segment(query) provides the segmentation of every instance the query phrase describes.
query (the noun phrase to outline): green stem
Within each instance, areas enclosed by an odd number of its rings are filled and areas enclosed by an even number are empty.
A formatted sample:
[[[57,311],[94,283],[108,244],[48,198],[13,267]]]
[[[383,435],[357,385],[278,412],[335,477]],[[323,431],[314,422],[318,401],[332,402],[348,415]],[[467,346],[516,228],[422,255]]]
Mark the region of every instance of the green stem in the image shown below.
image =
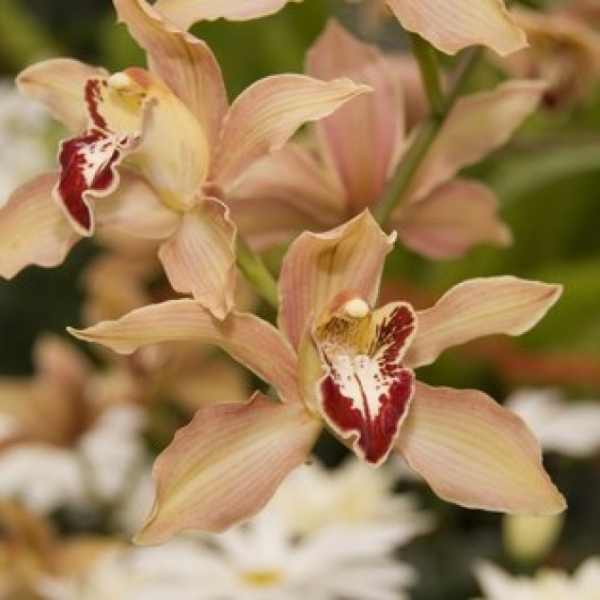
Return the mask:
[[[239,233],[237,235],[237,247],[236,258],[238,266],[246,278],[255,288],[269,304],[276,308],[278,307],[279,301],[277,282],[265,265],[260,255],[254,252]]]
[[[439,66],[436,53],[433,47],[417,34],[411,33],[410,39],[414,56],[418,63],[421,74],[422,81],[428,98],[432,114],[440,114],[443,110],[444,98],[441,85]]]
[[[470,50],[465,56],[464,62],[458,66],[453,83],[447,94],[443,96],[439,87],[439,74],[437,61],[430,60],[431,56],[420,47],[427,42],[413,40],[413,44],[419,48],[417,58],[421,71],[423,80],[431,105],[431,112],[428,118],[423,124],[414,139],[412,144],[400,163],[374,211],[374,215],[381,226],[385,225],[408,189],[414,175],[420,166],[447,117],[465,86],[481,54],[479,49]]]

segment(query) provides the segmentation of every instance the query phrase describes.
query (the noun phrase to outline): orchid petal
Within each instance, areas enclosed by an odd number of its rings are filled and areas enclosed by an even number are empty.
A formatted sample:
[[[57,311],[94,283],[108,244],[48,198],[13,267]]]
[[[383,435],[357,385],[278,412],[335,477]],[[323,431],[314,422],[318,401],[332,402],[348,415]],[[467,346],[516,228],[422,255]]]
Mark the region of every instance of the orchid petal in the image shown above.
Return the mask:
[[[466,47],[480,44],[488,47],[503,56],[526,46],[526,37],[523,31],[515,25],[501,0],[428,0],[385,0],[405,29],[417,33],[443,52],[453,54]]]
[[[175,290],[181,293],[192,293],[194,299],[208,308],[218,318],[223,318],[233,307],[233,296],[235,284],[235,227],[228,217],[226,208],[220,201],[205,199],[198,207],[185,213],[181,220],[181,224],[177,232],[160,247],[159,256],[171,284]]]
[[[402,428],[396,447],[412,468],[420,474],[441,498],[466,507],[505,512],[548,514],[560,513],[565,507],[565,500],[552,483],[543,468],[539,444],[522,420],[481,392],[474,390],[455,390],[448,388],[435,388],[419,383],[408,416]]]
[[[354,215],[380,197],[389,175],[396,149],[404,132],[404,114],[400,81],[380,52],[374,47],[363,43],[353,37],[332,20],[308,54],[307,74],[325,80],[345,76],[358,83],[366,84],[372,87],[372,93],[360,96],[317,124],[322,135],[329,158],[346,190],[347,201]]]
[[[158,458],[155,464],[156,500],[147,522],[135,539],[135,543],[148,544],[160,543],[186,527],[213,531],[221,531],[254,515],[268,502],[285,476],[294,468],[306,460],[320,430],[320,422],[314,419],[299,405],[283,405],[272,401],[259,393],[247,404],[234,403],[200,409],[190,424],[178,431],[172,443]]]
[[[413,201],[424,197],[436,187],[452,178],[458,170],[477,162],[493,150],[506,143],[523,121],[538,105],[542,97],[546,86],[544,82],[532,80],[511,80],[499,86],[495,90],[475,93],[459,99],[451,110],[420,166],[414,175],[406,197]]]
[[[234,21],[243,21],[263,17],[277,12],[289,2],[299,2],[303,0],[254,0],[250,2],[246,0],[158,0],[155,5],[156,9],[171,21],[184,29],[188,29],[194,23],[207,20],[211,21],[219,18],[223,18]]]
[[[228,108],[227,96],[219,64],[209,47],[202,41],[189,34],[175,29],[155,9],[158,5],[152,7],[142,0],[114,0],[119,19],[125,22],[131,35],[147,53],[150,70],[166,83],[170,90],[184,102],[192,113],[200,122],[212,145],[216,143],[222,120]]]
[[[298,397],[296,381],[296,356],[279,331],[266,322],[250,314],[232,312],[222,321],[214,318],[208,310],[189,298],[144,307],[132,311],[120,319],[112,321],[105,321],[83,330],[69,329],[70,333],[83,340],[102,344],[118,352],[128,354],[142,346],[169,341],[195,340],[217,345],[276,388],[283,401],[296,401]]]
[[[53,173],[48,173],[40,176],[16,189],[0,211],[0,275],[5,278],[11,278],[28,265],[37,265],[45,267],[53,267],[62,263],[70,249],[80,239],[52,199],[50,194],[58,176]]]
[[[324,170],[309,153],[298,146],[289,145],[255,163],[244,177],[240,185],[229,191],[227,201],[233,219],[246,240],[255,248],[263,249],[288,238],[293,234],[308,229],[328,229],[345,220],[346,215],[344,194],[337,181]]]
[[[327,232],[316,234],[305,232],[292,243],[283,261],[279,280],[281,300],[279,318],[280,328],[286,335],[294,347],[298,347],[304,333],[309,327],[310,320],[318,317],[331,306],[336,297],[342,294],[350,294],[363,299],[372,306],[376,298],[385,257],[392,248],[395,237],[384,233],[369,213],[365,211],[345,224]]]
[[[416,331],[416,318],[412,307],[405,303],[393,303],[371,312],[361,299],[353,298],[330,318],[316,328],[314,336],[327,372],[319,381],[317,389],[320,411],[328,425],[343,439],[352,438],[352,448],[358,456],[375,466],[381,465],[391,450],[407,412],[414,388],[414,374],[402,365],[402,358]]]
[[[431,308],[418,312],[419,331],[407,354],[406,365],[414,368],[432,363],[447,348],[465,343],[480,337],[493,334],[519,335],[533,327],[557,300],[563,290],[560,286],[525,280],[510,276],[500,276],[485,278],[476,278],[460,283],[452,288]]]
[[[163,239],[172,234],[180,223],[180,214],[167,208],[146,181],[130,172],[123,170],[120,175],[120,182],[118,187],[112,194],[96,205],[95,212],[97,219],[103,226],[113,227],[130,235],[147,239]]]
[[[434,189],[429,195],[418,202],[403,204],[392,218],[390,224],[395,227],[402,242],[408,247],[429,258],[438,259],[446,259],[458,257],[477,244],[486,243],[497,245],[507,245],[511,239],[510,231],[499,219],[496,213],[498,206],[497,199],[489,189],[478,183],[456,179],[441,185]]]
[[[231,186],[254,161],[282,147],[288,140],[305,122],[317,120],[329,115],[346,102],[370,89],[363,85],[358,85],[345,78],[326,82],[301,75],[286,74],[267,77],[258,81],[246,89],[233,103],[223,124],[222,136],[212,171],[213,178],[226,187]]]
[[[23,95],[45,105],[53,116],[71,130],[77,132],[83,132],[89,124],[88,108],[84,96],[84,88],[87,80],[92,77],[104,77],[108,73],[103,69],[94,67],[72,59],[52,59],[37,63],[23,70],[16,79],[17,85]]]

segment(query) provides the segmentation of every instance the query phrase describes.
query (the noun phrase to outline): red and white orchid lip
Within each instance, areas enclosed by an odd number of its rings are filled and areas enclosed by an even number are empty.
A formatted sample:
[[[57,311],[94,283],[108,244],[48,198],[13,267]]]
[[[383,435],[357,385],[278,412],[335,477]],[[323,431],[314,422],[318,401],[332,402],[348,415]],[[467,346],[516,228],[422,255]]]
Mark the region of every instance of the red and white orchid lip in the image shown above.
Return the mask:
[[[412,370],[402,365],[402,359],[416,331],[416,316],[411,306],[403,302],[390,304],[374,312],[362,298],[352,298],[346,302],[336,314],[318,327],[315,332],[315,339],[327,372],[317,385],[318,404],[324,418],[333,431],[343,438],[354,437],[353,450],[362,458],[374,466],[381,464],[389,454],[397,437],[401,424],[405,417],[414,391],[414,376]]]
[[[141,133],[143,94],[122,93],[130,79],[125,73],[118,73],[109,78],[91,77],[85,83],[84,94],[90,123],[87,130],[82,134],[61,142],[59,154],[61,173],[52,195],[77,233],[86,236],[92,235],[94,230],[93,215],[90,197],[105,197],[114,191],[119,183],[119,176],[116,168],[127,154],[138,144]],[[103,113],[105,111],[118,113],[118,120],[126,127],[115,129],[111,124],[112,119]]]

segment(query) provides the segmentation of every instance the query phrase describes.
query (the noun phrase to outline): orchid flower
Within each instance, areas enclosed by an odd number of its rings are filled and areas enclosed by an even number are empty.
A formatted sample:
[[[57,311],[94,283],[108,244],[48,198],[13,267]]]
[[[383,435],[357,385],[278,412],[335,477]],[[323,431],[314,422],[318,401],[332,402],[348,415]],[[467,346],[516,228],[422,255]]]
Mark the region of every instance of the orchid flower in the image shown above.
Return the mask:
[[[513,21],[502,0],[426,0],[386,0],[387,4],[404,28],[421,36],[438,49],[449,54],[454,54],[460,50],[473,45],[483,45],[490,48],[500,55],[506,55],[527,45],[526,38],[524,33]]]
[[[372,87],[373,93],[358,98],[315,126],[318,147],[295,144],[271,155],[251,169],[241,186],[231,192],[229,203],[235,221],[248,240],[258,248],[263,248],[288,237],[302,229],[329,229],[368,207],[375,207],[384,195],[394,173],[411,146],[418,128],[408,129],[405,96],[414,96],[408,85],[414,81],[402,81],[403,69],[375,48],[359,41],[333,21],[309,51],[306,70],[310,75],[321,78],[346,76]],[[515,80],[503,84],[493,91],[477,93],[459,99],[450,113],[391,216],[389,225],[395,228],[401,241],[411,249],[430,258],[441,259],[455,258],[479,243],[506,245],[511,239],[507,228],[497,217],[497,198],[486,186],[456,175],[460,169],[475,163],[507,141],[522,122],[537,106],[544,91],[544,84],[538,81]]]
[[[59,265],[72,245],[82,236],[91,236],[98,225],[116,227],[138,237],[161,240],[159,255],[172,288],[205,304],[221,319],[233,306],[236,228],[224,202],[228,192],[253,162],[279,147],[306,121],[322,118],[365,89],[344,78],[329,83],[302,75],[286,74],[264,78],[248,88],[228,107],[221,71],[212,52],[202,41],[175,28],[143,0],[114,0],[118,15],[148,56],[149,70],[134,67],[112,74],[69,59],[50,60],[27,68],[17,79],[23,93],[45,104],[55,116],[74,132],[74,136],[62,142],[59,154],[60,172],[45,174],[16,190],[0,214],[0,275],[10,277],[28,264]]]
[[[156,460],[154,474],[157,489],[154,509],[136,540],[141,543],[160,543],[187,526],[217,531],[250,517],[267,503],[286,474],[307,459],[324,426],[372,467],[381,465],[392,451],[401,455],[443,499],[465,506],[509,512],[560,512],[565,502],[542,468],[538,443],[521,420],[480,391],[432,387],[415,379],[414,370],[434,362],[442,350],[494,332],[517,336],[534,325],[560,295],[560,287],[506,276],[469,280],[449,290],[432,308],[416,311],[403,300],[374,308],[385,257],[393,245],[394,235],[385,235],[367,211],[343,225],[325,233],[303,233],[293,242],[283,261],[279,284],[281,300],[277,329],[254,315],[233,311],[221,322],[192,299],[175,300],[135,310],[117,321],[106,321],[84,330],[71,330],[78,337],[128,354],[142,345],[176,339],[199,339],[216,344],[269,383],[279,396],[279,403],[257,391],[248,403],[211,406],[201,410]]]

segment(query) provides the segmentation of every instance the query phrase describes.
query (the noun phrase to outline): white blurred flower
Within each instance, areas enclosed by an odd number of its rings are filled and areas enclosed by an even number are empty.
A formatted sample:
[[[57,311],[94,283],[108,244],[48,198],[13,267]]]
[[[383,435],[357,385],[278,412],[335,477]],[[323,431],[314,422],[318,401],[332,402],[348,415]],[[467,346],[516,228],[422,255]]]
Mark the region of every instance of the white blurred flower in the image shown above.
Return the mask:
[[[507,399],[506,406],[521,417],[533,431],[545,451],[554,451],[574,457],[581,458],[594,454],[600,450],[600,401],[568,402],[563,399],[560,391],[553,389],[524,389],[516,392]]]
[[[42,107],[36,103],[23,98],[17,91],[12,82],[0,80],[0,207],[4,204],[11,192],[19,185],[43,171],[48,170],[53,162],[48,148],[44,142],[44,138],[48,131],[50,120]]]
[[[404,600],[408,598],[404,590],[416,580],[416,572],[396,559],[395,550],[429,525],[429,520],[401,498],[396,498],[391,489],[394,482],[369,469],[362,473],[350,464],[337,471],[328,471],[319,466],[315,478],[303,475],[284,483],[279,498],[249,522],[218,535],[194,533],[183,535],[157,547],[129,547],[107,556],[91,569],[72,579],[47,579],[40,585],[45,599],[53,600],[163,600],[170,597],[182,600],[331,600],[338,597],[347,600]],[[342,510],[342,490],[354,497],[366,493],[366,500],[345,514]],[[306,527],[306,512],[318,511],[321,506],[324,511],[320,518],[308,517],[311,527]],[[303,493],[309,504],[289,502]],[[327,500],[321,505],[315,500],[319,488]],[[369,486],[376,481],[377,492],[368,492]]]
[[[403,543],[418,534],[430,530],[433,523],[432,516],[417,509],[416,498],[409,494],[393,494],[393,488],[398,478],[385,466],[376,470],[366,465],[361,461],[350,458],[334,471],[328,470],[316,461],[305,467],[300,467],[290,474],[271,502],[288,520],[290,527],[302,534],[315,530],[328,523],[337,523],[347,526],[381,523],[403,524],[405,534],[397,543]]]
[[[485,595],[485,600],[598,600],[600,592],[600,557],[591,557],[584,562],[572,576],[561,570],[541,569],[534,578],[520,576],[515,578],[496,566],[488,563],[482,563],[475,568],[476,577]]]
[[[147,461],[140,433],[144,423],[144,414],[138,407],[121,405],[108,410],[101,415],[91,429],[84,434],[73,447],[60,447],[45,443],[23,441],[4,448],[0,454],[0,496],[21,500],[28,508],[37,512],[48,513],[60,507],[75,507],[88,506],[93,503],[118,503],[129,489],[132,479]]]

